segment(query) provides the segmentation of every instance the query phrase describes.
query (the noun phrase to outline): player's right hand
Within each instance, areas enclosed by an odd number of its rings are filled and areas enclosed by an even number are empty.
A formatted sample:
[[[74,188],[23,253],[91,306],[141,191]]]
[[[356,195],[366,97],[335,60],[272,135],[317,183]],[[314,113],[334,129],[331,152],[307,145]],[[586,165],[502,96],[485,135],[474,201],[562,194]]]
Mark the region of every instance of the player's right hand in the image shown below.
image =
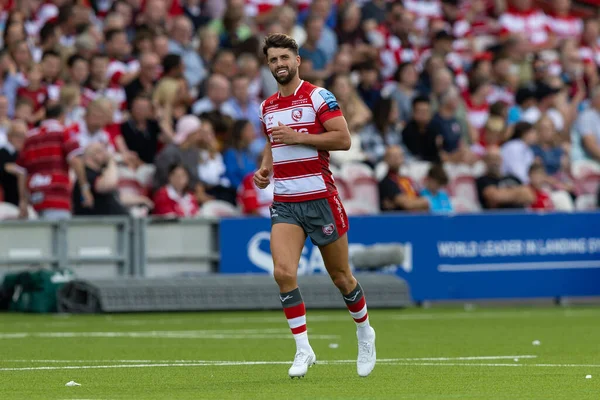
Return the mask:
[[[269,177],[270,173],[269,169],[264,167],[263,167],[254,173],[254,182],[258,188],[263,189],[264,189],[269,185],[270,181]]]

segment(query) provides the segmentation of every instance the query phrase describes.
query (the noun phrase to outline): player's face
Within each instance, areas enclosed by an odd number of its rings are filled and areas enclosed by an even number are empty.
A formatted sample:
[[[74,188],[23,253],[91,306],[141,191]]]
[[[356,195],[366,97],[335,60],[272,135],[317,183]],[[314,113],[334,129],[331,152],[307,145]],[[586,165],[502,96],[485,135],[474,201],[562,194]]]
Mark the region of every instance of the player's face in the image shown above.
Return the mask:
[[[292,81],[297,74],[300,61],[300,57],[294,54],[291,50],[283,48],[270,48],[267,54],[267,58],[270,71],[279,84],[284,85]]]

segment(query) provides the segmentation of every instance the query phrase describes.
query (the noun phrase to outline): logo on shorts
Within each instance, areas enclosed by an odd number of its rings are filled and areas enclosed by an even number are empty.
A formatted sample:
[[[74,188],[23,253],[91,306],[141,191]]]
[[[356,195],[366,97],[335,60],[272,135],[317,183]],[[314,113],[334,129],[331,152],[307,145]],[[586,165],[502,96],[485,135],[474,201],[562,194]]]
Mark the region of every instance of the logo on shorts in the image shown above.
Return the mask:
[[[297,108],[292,110],[292,119],[297,122],[299,122],[302,118],[303,112],[301,108]]]
[[[333,223],[326,225],[322,227],[323,233],[328,236],[332,235],[335,230],[334,225]]]

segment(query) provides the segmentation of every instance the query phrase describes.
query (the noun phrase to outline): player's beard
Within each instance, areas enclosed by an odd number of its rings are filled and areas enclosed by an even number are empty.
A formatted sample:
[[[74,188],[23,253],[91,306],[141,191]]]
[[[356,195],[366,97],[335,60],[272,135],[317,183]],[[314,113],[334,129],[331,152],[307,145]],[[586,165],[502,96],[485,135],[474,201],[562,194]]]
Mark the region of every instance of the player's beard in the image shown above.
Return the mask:
[[[285,76],[279,77],[277,74],[277,70],[271,72],[273,76],[280,85],[285,85],[292,81],[295,77],[297,73],[297,67],[292,69],[293,68],[286,68],[288,72],[289,73]]]

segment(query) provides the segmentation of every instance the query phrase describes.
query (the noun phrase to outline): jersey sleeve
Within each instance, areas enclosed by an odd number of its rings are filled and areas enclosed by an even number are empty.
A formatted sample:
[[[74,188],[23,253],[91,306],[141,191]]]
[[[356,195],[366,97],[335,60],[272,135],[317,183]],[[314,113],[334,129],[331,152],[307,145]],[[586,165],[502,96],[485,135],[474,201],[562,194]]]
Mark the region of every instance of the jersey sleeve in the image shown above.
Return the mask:
[[[260,104],[259,111],[259,117],[261,124],[263,134],[268,137],[267,129],[266,125],[264,121],[264,106],[265,102],[264,101]]]
[[[75,137],[71,133],[70,129],[65,129],[63,137],[62,147],[63,149],[63,153],[68,161],[73,157],[78,156],[83,154],[84,149],[79,146],[79,143]]]
[[[335,96],[329,91],[323,88],[319,88],[313,93],[311,97],[312,103],[318,119],[321,124],[323,124],[330,119],[337,117],[343,116],[341,109]]]

